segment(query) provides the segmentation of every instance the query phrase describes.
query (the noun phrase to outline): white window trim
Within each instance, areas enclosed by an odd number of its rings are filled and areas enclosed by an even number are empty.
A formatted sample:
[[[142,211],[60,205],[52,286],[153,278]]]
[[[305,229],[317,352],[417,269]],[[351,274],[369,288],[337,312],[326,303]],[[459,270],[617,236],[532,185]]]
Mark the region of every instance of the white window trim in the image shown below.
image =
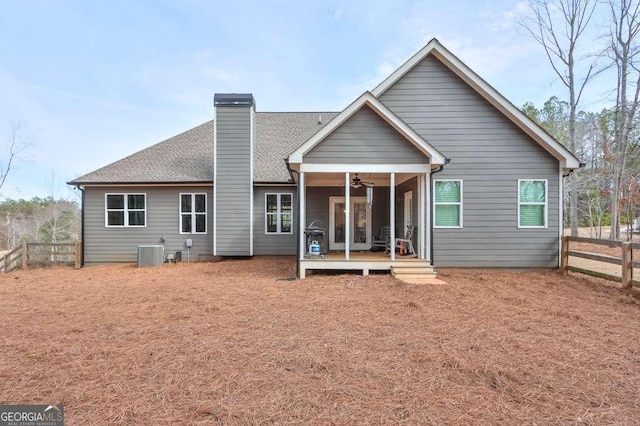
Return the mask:
[[[183,235],[200,234],[207,234],[208,226],[208,202],[206,193],[193,193],[190,192],[186,193],[179,193],[178,208],[178,212],[179,216],[178,218],[179,234]],[[183,195],[190,195],[192,199],[192,212],[182,212],[182,208],[181,201]],[[205,199],[205,212],[195,212],[195,195],[204,195]],[[182,232],[182,216],[189,214],[192,216],[191,227],[191,232]],[[204,232],[195,232],[196,220],[196,215],[205,215],[205,228]]]
[[[105,227],[112,228],[142,228],[146,227],[148,222],[147,215],[147,193],[105,193],[104,203],[105,223]],[[128,209],[128,195],[144,195],[144,225],[129,225],[129,218],[128,211],[140,211],[143,209]],[[124,225],[109,225],[108,220],[108,211],[124,211]],[[112,196],[115,195],[123,196],[124,202],[124,209],[107,209],[108,205],[107,202],[108,196]]]
[[[265,193],[264,204],[264,231],[265,235],[288,235],[293,234],[294,224],[294,202],[293,193],[289,192],[271,192]],[[282,213],[281,208],[281,195],[289,195],[291,199],[291,230],[288,232],[281,232],[281,219],[282,215],[287,213]],[[267,201],[269,195],[277,195],[277,208],[275,213],[267,213]],[[268,232],[268,223],[267,218],[271,215],[275,215],[277,219],[277,232]]]
[[[433,212],[433,227],[439,229],[463,229],[463,196],[464,192],[463,187],[463,179],[433,179],[433,201],[434,205]],[[460,182],[460,202],[436,202],[436,182]],[[439,205],[454,205],[459,206],[459,214],[460,222],[459,226],[450,226],[436,225],[437,221],[436,222],[437,208],[435,208]]]
[[[518,179],[517,192],[517,224],[519,229],[544,229],[548,228],[548,199],[549,201],[548,192],[548,179],[529,178],[527,179]],[[521,182],[525,181],[544,182],[545,188],[545,199],[544,203],[536,202],[527,202],[521,203],[520,198],[520,190]],[[521,205],[544,205],[544,226],[522,226],[520,223],[520,209]]]

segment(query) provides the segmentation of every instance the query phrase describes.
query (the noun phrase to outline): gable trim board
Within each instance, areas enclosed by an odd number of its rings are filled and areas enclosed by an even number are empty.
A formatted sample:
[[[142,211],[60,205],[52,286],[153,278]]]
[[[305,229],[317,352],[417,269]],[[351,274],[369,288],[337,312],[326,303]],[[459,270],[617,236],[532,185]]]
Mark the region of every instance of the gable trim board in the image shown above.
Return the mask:
[[[301,146],[290,155],[288,160],[291,165],[295,165],[304,163],[304,156],[342,125],[348,121],[353,115],[364,107],[368,107],[390,125],[408,141],[411,143],[430,159],[431,164],[437,166],[445,164],[446,160],[445,156],[436,149],[396,115],[379,100],[369,92],[365,92],[357,99],[348,106],[324,127],[315,134]]]
[[[557,141],[536,123],[527,116],[447,49],[435,38],[425,46],[402,65],[371,91],[374,97],[379,97],[396,82],[429,55],[433,55],[495,107],[557,159],[561,162],[562,167],[568,169],[575,169],[580,167],[580,161],[567,149]]]

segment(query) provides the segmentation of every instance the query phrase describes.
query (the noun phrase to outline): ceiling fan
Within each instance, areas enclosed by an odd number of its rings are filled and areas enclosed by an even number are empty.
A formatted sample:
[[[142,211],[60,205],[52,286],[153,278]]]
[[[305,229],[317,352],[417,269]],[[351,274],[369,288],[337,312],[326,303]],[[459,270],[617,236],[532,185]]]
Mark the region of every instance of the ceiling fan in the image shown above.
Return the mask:
[[[356,173],[350,184],[351,187],[357,189],[363,186],[367,187],[371,187],[375,184],[371,182],[362,181],[359,177],[357,173]]]

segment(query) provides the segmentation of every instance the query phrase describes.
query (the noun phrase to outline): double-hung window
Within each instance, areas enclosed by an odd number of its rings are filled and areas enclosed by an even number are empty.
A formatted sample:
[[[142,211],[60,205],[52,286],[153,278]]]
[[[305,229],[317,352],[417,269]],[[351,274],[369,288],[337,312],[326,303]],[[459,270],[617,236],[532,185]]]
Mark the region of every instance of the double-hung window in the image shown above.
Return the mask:
[[[547,180],[519,179],[518,182],[518,228],[547,228],[548,193],[547,195]]]
[[[265,232],[268,234],[291,234],[293,231],[293,212],[292,208],[293,202],[293,195],[290,193],[267,193],[265,196]]]
[[[462,180],[434,180],[434,223],[436,228],[462,228],[463,209],[462,198],[462,193],[463,189]]]
[[[189,234],[206,233],[207,211],[206,193],[180,193],[180,234]]]
[[[105,226],[110,227],[146,227],[146,194],[117,194],[109,193],[105,195]]]

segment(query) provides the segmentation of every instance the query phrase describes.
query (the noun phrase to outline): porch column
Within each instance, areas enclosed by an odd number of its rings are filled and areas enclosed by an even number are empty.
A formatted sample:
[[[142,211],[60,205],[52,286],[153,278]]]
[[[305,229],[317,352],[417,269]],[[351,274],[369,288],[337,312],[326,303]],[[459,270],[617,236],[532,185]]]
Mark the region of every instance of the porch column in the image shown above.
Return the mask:
[[[303,261],[306,247],[305,235],[304,231],[306,226],[305,222],[306,218],[305,205],[306,201],[305,192],[305,173],[300,171],[298,182],[298,191],[299,213],[299,241],[300,245],[299,254],[299,259]]]
[[[349,245],[350,239],[350,173],[346,171],[345,176],[345,219],[344,217],[345,229],[344,235],[345,241],[345,260],[350,260],[350,243]]]
[[[395,232],[395,173],[391,171],[390,176],[390,252],[391,260],[395,262],[395,237],[396,239]]]
[[[425,203],[425,218],[424,222],[422,235],[424,235],[424,247],[425,259],[431,261],[431,208],[432,210],[431,201],[431,182],[430,171],[425,173],[424,178],[424,184],[423,188]]]
[[[424,186],[425,184],[424,179],[424,175],[417,175],[418,209],[418,223],[417,227],[418,233],[416,234],[418,242],[417,251],[418,258],[424,259],[425,253],[424,248],[425,244],[424,233],[424,219],[425,209]]]

